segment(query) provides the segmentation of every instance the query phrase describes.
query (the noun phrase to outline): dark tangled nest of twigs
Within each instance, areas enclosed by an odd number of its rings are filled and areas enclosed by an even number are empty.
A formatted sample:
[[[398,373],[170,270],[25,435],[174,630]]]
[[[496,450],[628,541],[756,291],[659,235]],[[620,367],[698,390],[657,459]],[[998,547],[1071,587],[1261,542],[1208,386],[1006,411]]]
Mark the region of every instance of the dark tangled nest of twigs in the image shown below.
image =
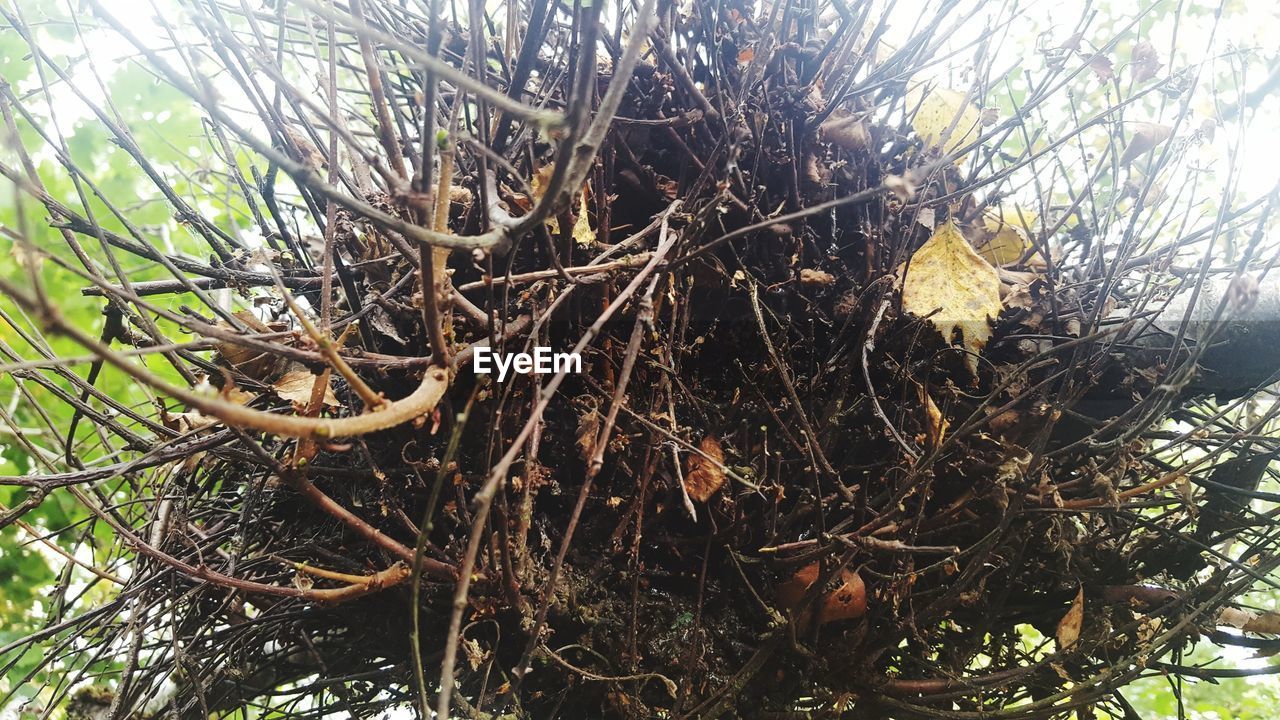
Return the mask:
[[[263,704],[295,717],[428,705],[465,717],[818,717],[892,715],[1050,717],[1086,704],[1124,714],[1123,685],[1151,672],[1200,672],[1177,664],[1192,640],[1216,629],[1220,611],[1276,566],[1276,530],[1211,473],[1259,461],[1269,409],[1240,413],[1251,388],[1227,388],[1217,406],[1196,394],[1197,348],[1139,353],[1128,325],[1211,266],[1178,276],[1175,266],[1225,226],[1252,238],[1239,269],[1261,256],[1259,202],[1225,212],[1216,224],[1165,231],[1156,187],[1138,177],[1120,215],[1076,187],[998,272],[1006,304],[981,355],[901,307],[900,269],[947,219],[973,237],[1037,156],[1008,146],[1053,92],[1033,96],[1022,115],[989,118],[948,156],[914,130],[911,91],[937,56],[935,38],[969,16],[949,2],[896,49],[879,42],[889,19],[872,5],[793,3],[515,5],[468,25],[481,9],[362,1],[348,4],[279,3],[245,12],[215,3],[192,3],[173,32],[201,38],[179,52],[154,50],[109,13],[99,17],[115,36],[137,43],[138,60],[203,105],[209,139],[243,196],[256,246],[175,194],[167,199],[206,259],[167,250],[120,212],[121,229],[44,193],[19,162],[3,169],[96,264],[54,251],[104,303],[107,333],[69,326],[35,284],[4,288],[43,332],[73,336],[101,356],[87,380],[54,362],[13,370],[29,385],[72,388],[60,395],[117,455],[84,467],[71,447],[62,470],[23,478],[29,499],[3,517],[10,523],[51,493],[70,493],[118,545],[95,581],[123,583],[102,607],[24,641],[72,668],[115,656],[119,666],[88,691],[58,680],[56,698],[87,714],[204,716]],[[145,409],[120,407],[91,389],[99,368],[159,383],[130,353],[167,359],[171,385],[207,387]],[[579,349],[583,372],[496,378],[472,372],[477,347]],[[1079,39],[1047,52],[1041,88],[1094,80]],[[172,268],[173,278],[127,284],[100,259],[134,256]],[[1150,156],[1151,175],[1189,145],[1189,130]],[[111,113],[99,115],[143,170],[151,166]],[[5,98],[8,123],[24,124],[37,94]],[[1082,124],[1123,128],[1123,105]],[[965,97],[972,104],[999,91],[979,79]],[[1123,129],[1106,148],[1108,166],[1125,149]],[[213,63],[226,71],[217,86],[198,69]],[[1234,534],[1242,541],[1231,555],[1212,549]],[[985,61],[986,35],[965,50]]]

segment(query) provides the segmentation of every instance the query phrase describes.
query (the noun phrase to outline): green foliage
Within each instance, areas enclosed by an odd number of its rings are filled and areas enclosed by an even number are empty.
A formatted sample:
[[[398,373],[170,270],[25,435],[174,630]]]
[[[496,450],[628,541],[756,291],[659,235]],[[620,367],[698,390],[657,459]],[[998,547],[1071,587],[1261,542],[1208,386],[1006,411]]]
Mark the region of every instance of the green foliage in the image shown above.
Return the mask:
[[[1145,678],[1131,685],[1124,694],[1144,719],[1179,718],[1179,695],[1182,702],[1182,716],[1191,720],[1269,720],[1275,717],[1275,708],[1280,707],[1280,683],[1275,682],[1274,675],[1249,678],[1233,678],[1214,681],[1185,679],[1180,683],[1175,679],[1164,677]],[[1212,660],[1216,655],[1210,648],[1202,647],[1184,662],[1190,664]],[[1238,659],[1229,664],[1240,664]]]

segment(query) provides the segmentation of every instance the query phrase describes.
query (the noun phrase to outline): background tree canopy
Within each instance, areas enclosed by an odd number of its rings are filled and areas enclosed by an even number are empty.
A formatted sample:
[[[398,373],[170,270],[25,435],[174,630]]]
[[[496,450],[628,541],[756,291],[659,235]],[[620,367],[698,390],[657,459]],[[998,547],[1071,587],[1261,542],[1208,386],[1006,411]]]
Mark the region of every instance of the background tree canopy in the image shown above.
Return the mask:
[[[1276,217],[1280,10],[1237,2],[1100,3],[772,1],[180,0],[0,0],[0,717],[621,717],[1269,717],[1280,700],[1276,451],[1280,321]],[[535,346],[582,352],[585,372],[497,379],[471,370],[477,346],[513,352]]]

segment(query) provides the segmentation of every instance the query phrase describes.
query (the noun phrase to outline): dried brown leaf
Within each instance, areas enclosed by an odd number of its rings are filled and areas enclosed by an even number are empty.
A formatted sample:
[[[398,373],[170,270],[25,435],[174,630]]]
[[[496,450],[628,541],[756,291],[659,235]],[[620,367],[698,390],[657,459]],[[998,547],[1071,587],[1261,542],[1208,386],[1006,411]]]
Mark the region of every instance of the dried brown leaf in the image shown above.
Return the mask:
[[[1094,72],[1098,79],[1105,83],[1110,81],[1115,78],[1114,65],[1110,58],[1101,54],[1095,54],[1089,60],[1088,67]]]
[[[1236,608],[1224,608],[1220,613],[1217,620],[1218,624],[1237,628],[1245,632],[1267,634],[1280,634],[1280,613],[1263,611],[1253,611]]]
[[[460,205],[464,207],[470,207],[474,200],[474,196],[471,190],[463,186],[455,185],[450,185],[450,200],[451,204]]]
[[[305,408],[310,402],[314,386],[318,376],[305,369],[296,369],[286,373],[272,384],[272,388],[276,395],[291,402],[297,408]],[[324,390],[323,403],[330,408],[340,406],[330,383]]]
[[[889,174],[885,176],[882,182],[885,188],[893,193],[903,202],[909,201],[915,193],[916,189],[915,185],[909,177]]]
[[[838,575],[839,585],[816,600],[814,606],[817,610],[818,624],[860,617],[865,614],[867,606],[866,586],[857,572],[844,568]],[[814,562],[801,568],[789,579],[780,585],[777,592],[778,604],[789,610],[796,611],[809,589],[820,577],[820,563]],[[813,609],[804,611],[798,619],[804,625],[813,617]]]
[[[1059,649],[1064,650],[1070,647],[1078,641],[1081,632],[1084,616],[1084,600],[1083,587],[1081,587],[1067,612],[1058,623],[1056,633]]]
[[[1163,65],[1155,48],[1150,42],[1143,41],[1136,44],[1131,53],[1130,61],[1133,74],[1133,80],[1137,83],[1142,83],[1156,76]]]
[[[1155,123],[1139,122],[1136,127],[1133,135],[1120,160],[1121,165],[1127,165],[1165,141],[1172,135],[1172,127]]]
[[[183,434],[204,428],[216,424],[218,419],[204,415],[198,411],[182,412],[169,412],[162,407],[161,414],[162,424],[169,429]]]
[[[255,348],[227,341],[221,341],[216,344],[217,354],[229,365],[247,377],[264,382],[276,376],[282,368],[283,362],[279,356],[261,351]],[[243,310],[235,313],[235,317],[255,333],[268,333],[272,330],[254,315],[252,311]],[[219,327],[231,328],[224,323],[219,323]]]
[[[835,110],[819,127],[820,137],[822,141],[830,143],[847,150],[864,150],[870,146],[871,138],[865,122],[861,117],[844,110]]]
[[[589,461],[595,453],[602,417],[598,409],[593,408],[579,416],[576,442],[579,452],[579,456],[585,461]]]
[[[726,476],[723,468],[724,454],[721,444],[715,437],[708,435],[699,443],[699,450],[708,457],[695,453],[689,453],[685,462],[684,487],[689,496],[696,501],[705,502],[711,497],[725,484]]]
[[[292,126],[284,125],[283,129],[290,141],[296,148],[297,159],[304,163],[314,172],[318,172],[326,168],[328,164],[324,156],[306,135]]]

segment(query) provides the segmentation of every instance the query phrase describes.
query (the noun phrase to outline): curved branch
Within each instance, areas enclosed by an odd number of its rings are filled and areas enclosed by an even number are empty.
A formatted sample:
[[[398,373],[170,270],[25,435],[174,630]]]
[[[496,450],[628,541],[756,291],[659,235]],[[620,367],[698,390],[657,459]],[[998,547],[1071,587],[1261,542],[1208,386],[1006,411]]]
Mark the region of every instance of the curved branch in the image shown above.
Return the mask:
[[[56,308],[50,307],[29,296],[7,281],[0,279],[0,291],[35,315],[48,332],[64,335],[90,350],[107,362],[136,380],[147,385],[231,426],[256,430],[282,436],[306,439],[318,439],[359,436],[392,428],[418,418],[433,410],[449,385],[449,373],[444,367],[434,366],[428,368],[420,385],[407,397],[387,403],[377,410],[356,416],[337,418],[320,418],[283,415],[253,409],[227,401],[219,397],[200,394],[171,384],[119,356],[99,341],[67,322]]]

